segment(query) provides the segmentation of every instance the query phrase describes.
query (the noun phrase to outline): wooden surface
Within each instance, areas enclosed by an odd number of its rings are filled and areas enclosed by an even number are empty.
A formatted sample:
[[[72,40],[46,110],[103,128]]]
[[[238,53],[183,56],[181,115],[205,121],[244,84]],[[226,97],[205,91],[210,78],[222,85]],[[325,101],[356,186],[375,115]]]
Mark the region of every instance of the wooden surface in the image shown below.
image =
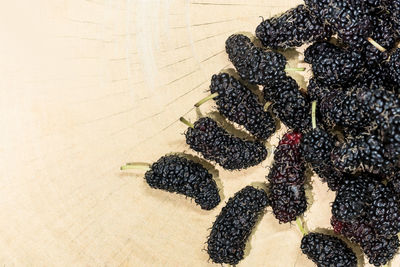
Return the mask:
[[[72,0],[66,1],[26,0],[3,3],[0,12],[0,61],[1,85],[0,122],[2,126],[0,142],[0,263],[5,266],[217,266],[209,263],[204,243],[214,219],[227,199],[243,187],[254,182],[264,182],[270,161],[270,157],[260,166],[241,172],[227,172],[218,168],[223,191],[223,201],[214,211],[204,211],[184,197],[150,189],[143,180],[143,172],[120,173],[119,166],[128,161],[155,161],[165,153],[174,152],[192,153],[185,144],[183,134],[185,127],[177,121],[182,114],[193,121],[197,116],[192,104],[205,96],[211,75],[230,66],[224,51],[224,41],[229,35],[238,31],[252,32],[261,20],[260,16],[269,17],[301,2],[290,0],[221,1],[209,0],[176,1],[158,0]],[[247,256],[238,266],[314,266],[299,251],[301,235],[295,225],[279,225],[268,210],[251,238]],[[329,227],[330,204],[334,195],[316,178],[312,190],[314,203],[304,216],[309,228]],[[200,108],[203,113],[213,110],[211,104]],[[276,145],[279,133],[269,141]],[[398,266],[400,261],[396,261],[392,266]]]

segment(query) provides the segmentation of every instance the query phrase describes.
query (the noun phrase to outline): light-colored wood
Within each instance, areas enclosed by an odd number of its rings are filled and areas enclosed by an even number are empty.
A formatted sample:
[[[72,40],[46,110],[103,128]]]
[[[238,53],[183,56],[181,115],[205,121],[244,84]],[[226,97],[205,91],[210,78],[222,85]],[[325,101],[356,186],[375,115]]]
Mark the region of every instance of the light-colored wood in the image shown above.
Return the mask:
[[[224,52],[224,41],[231,34],[238,31],[252,32],[261,20],[260,16],[269,17],[301,2],[300,0],[186,0],[108,0],[5,1],[0,10],[0,68],[1,80],[0,121],[2,128],[0,135],[0,264],[7,266],[217,266],[209,263],[204,243],[211,226],[223,203],[212,211],[204,211],[184,197],[150,189],[143,180],[143,171],[120,172],[119,167],[126,162],[135,161],[153,162],[166,152],[191,152],[185,144],[183,134],[185,126],[178,121],[183,115],[193,121],[197,117],[192,105],[206,95],[211,75],[224,68],[231,67]],[[279,225],[268,210],[251,238],[249,254],[238,266],[314,266],[299,251],[301,235],[295,225]],[[223,188],[223,202],[243,187],[254,182],[264,182],[270,160],[270,156],[262,165],[242,172],[228,172],[218,169]],[[314,203],[305,216],[309,228],[329,227],[329,212],[333,194],[327,191],[327,187],[315,179],[313,185]],[[205,113],[212,108],[212,103],[207,103],[199,109]],[[278,134],[271,139],[270,144],[277,144]],[[400,265],[398,259],[392,266]]]

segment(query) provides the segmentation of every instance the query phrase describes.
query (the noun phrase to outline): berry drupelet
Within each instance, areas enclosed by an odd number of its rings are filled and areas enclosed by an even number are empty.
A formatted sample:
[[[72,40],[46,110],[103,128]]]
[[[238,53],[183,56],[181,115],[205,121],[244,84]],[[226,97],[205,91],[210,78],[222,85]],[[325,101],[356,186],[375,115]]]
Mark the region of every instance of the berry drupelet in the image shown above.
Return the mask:
[[[238,72],[241,78],[254,84],[265,85],[275,81],[278,81],[286,75],[285,69],[287,62],[286,58],[282,55],[278,53],[270,51],[267,51],[254,45],[248,37],[241,34],[233,34],[226,40],[225,47],[230,60]]]
[[[341,234],[349,239],[354,242],[360,245],[363,251],[369,259],[369,263],[370,263],[376,266],[380,266],[385,264],[390,261],[394,257],[398,250],[400,245],[399,240],[397,234],[389,238],[378,236],[366,217],[361,217],[354,220],[350,223],[346,223],[332,217],[331,224],[337,234]]]
[[[346,85],[353,81],[361,71],[363,63],[361,54],[347,50],[341,48],[329,43],[324,42],[322,43],[316,43],[308,47],[305,52],[305,61],[311,63],[314,76],[319,82],[326,86],[341,85]]]
[[[289,10],[281,15],[263,21],[256,29],[256,35],[261,41],[264,46],[275,49],[278,48],[285,48],[298,47],[306,43],[312,43],[312,42],[324,40],[330,37],[332,33],[329,28],[322,23],[319,19],[312,15],[308,9],[303,5],[300,5],[295,8]]]
[[[357,258],[354,252],[349,248],[345,242],[340,239],[336,237],[324,234],[318,233],[310,233],[302,237],[301,244],[301,249],[304,254],[315,263],[319,267],[341,266],[342,267],[357,267]]]
[[[272,83],[264,87],[263,92],[265,101],[272,103],[272,111],[287,127],[296,131],[303,131],[311,127],[311,120],[309,115],[311,106],[309,100],[301,94],[298,84],[293,78],[286,76],[277,83]]]
[[[243,169],[260,164],[267,157],[267,151],[265,147],[262,143],[245,140],[241,139],[230,134],[216,123],[212,118],[204,117],[195,122],[193,128],[189,127],[185,134],[186,138],[186,143],[194,150],[202,154],[205,159],[215,161],[225,169],[230,170],[236,170]]]
[[[223,74],[213,75],[212,78],[210,88],[211,93],[217,95],[214,99],[217,105],[218,111],[224,116],[230,120],[241,125],[253,135],[257,138],[264,140],[269,138],[276,131],[276,122],[270,113],[264,110],[264,106],[260,104],[256,95],[248,88],[235,78],[226,73],[221,73]]]
[[[232,197],[228,201],[221,211],[214,223],[207,242],[207,251],[212,261],[216,263],[224,263],[234,265],[243,259],[246,242],[255,224],[263,211],[269,203],[267,195],[264,191],[250,186],[247,186],[238,192]]]
[[[122,170],[139,168],[140,167],[148,167],[149,169],[145,174],[146,181],[152,188],[159,189],[184,195],[188,197],[194,198],[195,202],[203,209],[207,210],[211,210],[219,204],[220,200],[219,192],[216,183],[213,179],[211,174],[201,165],[183,157],[175,155],[162,156],[159,160],[150,165],[145,166],[144,164],[132,163],[125,166],[121,167]]]

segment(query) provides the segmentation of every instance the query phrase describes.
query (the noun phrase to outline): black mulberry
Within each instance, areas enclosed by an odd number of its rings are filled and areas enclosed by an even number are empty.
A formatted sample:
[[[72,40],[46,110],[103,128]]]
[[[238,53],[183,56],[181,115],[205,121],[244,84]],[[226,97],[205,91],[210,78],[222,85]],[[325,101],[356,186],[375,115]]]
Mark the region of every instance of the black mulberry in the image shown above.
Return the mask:
[[[230,134],[216,123],[212,118],[204,117],[195,122],[193,128],[189,127],[185,134],[186,136],[186,143],[194,150],[201,153],[205,159],[215,161],[225,169],[230,170],[236,170],[243,169],[260,164],[267,157],[267,151],[263,143],[243,140]]]
[[[213,225],[207,242],[208,246],[207,250],[209,255],[213,262],[218,263],[224,263],[234,265],[243,259],[246,242],[257,220],[269,202],[267,195],[264,191],[250,186],[247,186],[238,192],[231,198],[228,201],[221,211]]]
[[[302,237],[301,245],[301,249],[304,254],[315,263],[316,263],[318,267],[329,267],[333,266],[350,267],[357,267],[357,258],[355,254],[347,245],[347,244],[340,239],[336,237],[324,234],[318,233],[310,233]]]
[[[246,80],[253,84],[266,85],[272,82],[280,80],[282,77],[286,76],[285,69],[287,61],[283,55],[275,52],[265,50],[254,45],[248,37],[240,34],[234,34],[227,39],[225,44],[226,50],[230,60],[238,72],[242,79]]]
[[[145,178],[150,187],[180,194],[193,198],[197,204],[201,206],[202,209],[211,210],[219,204],[220,200],[219,192],[216,183],[209,172],[201,165],[183,157],[175,155],[162,156],[160,159],[149,166],[150,169],[145,173]],[[135,164],[131,165],[127,165],[120,168],[125,169],[135,168]]]
[[[226,73],[215,75],[213,75],[210,87],[211,94],[219,94],[214,98],[216,102],[219,112],[224,116],[230,120],[244,126],[251,134],[260,139],[267,139],[276,131],[276,123],[270,112],[264,111],[264,107],[259,102],[255,94],[238,80]]]
[[[311,127],[311,115],[310,117],[311,106],[309,100],[301,94],[298,84],[293,78],[287,76],[281,79],[278,83],[271,83],[263,88],[264,99],[268,102],[272,102],[272,111],[287,127],[296,131],[303,131]]]
[[[362,56],[358,53],[343,49],[332,44],[324,42],[326,43],[316,43],[307,48],[305,52],[305,61],[311,63],[314,77],[323,84],[328,86],[337,85],[345,85],[351,83],[360,73],[363,66]]]
[[[397,195],[392,188],[383,184],[379,183],[372,192],[371,197],[371,202],[369,206],[368,213],[368,217],[371,222],[371,224],[379,235],[390,237],[390,236],[395,235],[400,231],[400,214],[399,199]]]
[[[310,11],[303,5],[300,5],[295,8],[291,9],[280,15],[263,21],[256,29],[256,35],[261,41],[263,45],[274,49],[279,48],[284,48],[297,47],[307,43],[324,40],[330,37],[332,33],[327,26],[323,25],[323,23],[315,17],[311,15]]]
[[[360,245],[363,251],[369,259],[369,262],[377,266],[383,265],[390,261],[394,257],[398,250],[400,245],[399,240],[397,234],[389,238],[378,236],[375,232],[373,227],[371,227],[368,221],[365,217],[361,217],[349,223],[342,222],[332,216],[331,223],[335,232],[343,235],[351,240],[356,243]]]
[[[295,221],[297,217],[301,215],[306,211],[307,207],[307,199],[305,193],[304,185],[297,185],[291,184],[280,183],[276,184],[271,184],[270,187],[269,196],[271,204],[275,218],[279,220],[280,223],[287,223],[293,221]]]
[[[294,132],[290,132],[285,134],[278,146],[274,152],[274,162],[270,171],[268,175],[268,179],[271,184],[281,183],[290,184],[295,184],[300,185],[304,184],[305,178],[305,166],[300,154],[300,150],[299,150],[301,134]]]

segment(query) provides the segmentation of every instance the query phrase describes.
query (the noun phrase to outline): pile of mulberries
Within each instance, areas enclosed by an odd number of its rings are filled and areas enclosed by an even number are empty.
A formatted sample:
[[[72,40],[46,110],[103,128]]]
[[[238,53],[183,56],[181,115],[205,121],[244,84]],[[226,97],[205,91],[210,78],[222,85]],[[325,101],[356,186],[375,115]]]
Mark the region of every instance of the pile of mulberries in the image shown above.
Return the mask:
[[[213,162],[228,171],[241,170],[261,164],[267,157],[266,141],[277,131],[277,122],[281,122],[288,129],[274,152],[274,160],[267,176],[266,192],[248,185],[231,197],[216,218],[207,242],[207,252],[214,263],[237,265],[243,258],[247,240],[254,226],[267,206],[271,206],[274,217],[281,223],[296,222],[304,235],[300,246],[303,253],[319,266],[357,266],[357,260],[354,253],[341,238],[345,238],[361,248],[370,263],[380,267],[393,259],[399,249],[400,212],[400,49],[395,49],[400,39],[400,0],[304,0],[304,3],[277,16],[262,21],[254,31],[257,38],[239,34],[231,34],[225,42],[226,57],[235,68],[240,80],[233,74],[220,73],[212,76],[209,96],[197,103],[196,107],[213,98],[219,113],[236,127],[235,135],[230,133],[218,122],[207,116],[201,116],[193,124],[183,118],[179,119],[189,127],[185,133],[186,143],[192,150],[201,154],[205,160]],[[140,166],[147,169],[145,178],[150,187],[185,195],[193,199],[203,210],[211,210],[220,203],[219,189],[211,174],[201,165],[180,156],[163,156],[156,163]],[[315,232],[307,234],[301,223],[301,216],[307,211],[306,182],[314,177],[306,177],[311,169],[335,194],[331,207],[331,225],[340,238]],[[296,81],[289,71],[303,71],[301,67],[287,67],[288,60],[296,54],[291,49],[306,45],[297,52],[304,51],[304,63],[309,64],[311,77],[306,84]],[[127,164],[122,170],[133,169],[135,164]],[[243,136],[251,136],[247,139],[237,137],[244,130]]]
[[[265,147],[261,142],[245,140],[241,139],[230,134],[224,129],[214,120],[208,117],[203,117],[194,123],[194,128],[189,127],[185,134],[186,138],[186,142],[190,147],[192,149],[202,154],[205,159],[217,162],[220,165],[225,169],[230,170],[236,170],[245,169],[259,164],[266,159],[267,151]]]
[[[196,163],[181,156],[173,155],[164,156],[150,166],[150,170],[145,173],[145,177],[146,181],[152,188],[165,190],[165,191],[178,193],[195,199],[195,201],[203,209],[210,210],[216,207],[220,203],[220,198],[217,186],[214,180],[208,170],[198,163]]]
[[[280,223],[285,223],[293,221],[299,216],[304,213],[307,207],[307,202],[304,185],[305,181],[305,166],[300,153],[300,146],[301,134],[296,132],[289,132],[284,135],[274,153],[274,162],[267,178],[270,183],[269,197],[274,216],[278,219]]]
[[[324,25],[317,17],[313,16],[307,8],[303,5],[300,5],[295,8],[289,10],[279,16],[264,20],[256,27],[256,35],[265,47],[276,49],[277,48],[286,48],[297,47],[307,43],[311,43],[317,41],[321,41],[329,38],[332,34],[328,26]]]
[[[238,72],[241,78],[248,81],[253,84],[266,85],[270,83],[278,82],[281,78],[286,76],[285,70],[287,62],[286,58],[281,54],[272,51],[268,51],[262,48],[255,46],[247,36],[240,34],[235,34],[226,39],[225,48],[230,60]]]
[[[247,240],[252,231],[253,228],[263,211],[269,203],[267,195],[263,190],[255,188],[251,186],[247,186],[238,192],[231,198],[228,201],[219,214],[212,227],[207,243],[207,251],[212,261],[216,263],[224,263],[234,265],[238,263],[244,256],[244,252]]]
[[[338,238],[333,236],[320,233],[310,233],[302,237],[301,244],[301,248],[302,252],[306,255],[315,263],[319,266],[336,266],[357,267],[357,258],[354,252],[349,248],[345,242]]]
[[[221,73],[223,74],[213,75],[211,81],[210,90],[212,94],[218,93],[218,96],[214,98],[220,113],[231,121],[243,126],[247,130],[258,139],[268,139],[276,130],[276,122],[270,113],[264,110],[264,108],[258,100],[257,96],[252,91],[239,81],[227,73]]]

